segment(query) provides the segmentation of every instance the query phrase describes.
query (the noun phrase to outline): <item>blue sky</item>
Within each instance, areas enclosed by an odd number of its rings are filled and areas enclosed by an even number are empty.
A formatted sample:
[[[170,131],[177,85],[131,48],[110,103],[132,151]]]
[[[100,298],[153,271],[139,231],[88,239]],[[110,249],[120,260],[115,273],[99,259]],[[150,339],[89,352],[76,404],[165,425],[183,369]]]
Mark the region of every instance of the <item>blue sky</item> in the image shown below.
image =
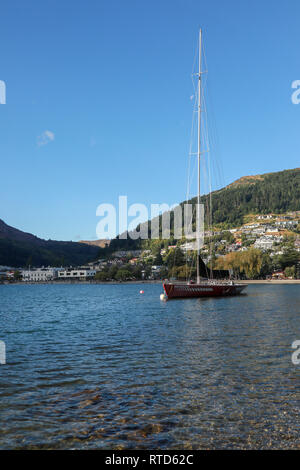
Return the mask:
[[[208,79],[212,109],[218,137],[218,167],[223,167],[215,187],[227,184],[242,176],[299,167],[299,141],[300,107],[291,103],[291,82],[300,78],[299,29],[300,3],[295,0],[284,2],[249,0],[168,0],[70,1],[66,0],[22,1],[9,0],[1,2],[0,57],[0,79],[5,81],[7,89],[6,105],[0,105],[0,154],[1,158],[0,217],[9,224],[47,239],[74,240],[96,238],[96,207],[102,203],[117,204],[119,195],[128,195],[128,203],[175,203],[185,199],[187,166],[192,112],[191,96],[193,92],[191,75],[199,27],[203,28],[209,74]]]

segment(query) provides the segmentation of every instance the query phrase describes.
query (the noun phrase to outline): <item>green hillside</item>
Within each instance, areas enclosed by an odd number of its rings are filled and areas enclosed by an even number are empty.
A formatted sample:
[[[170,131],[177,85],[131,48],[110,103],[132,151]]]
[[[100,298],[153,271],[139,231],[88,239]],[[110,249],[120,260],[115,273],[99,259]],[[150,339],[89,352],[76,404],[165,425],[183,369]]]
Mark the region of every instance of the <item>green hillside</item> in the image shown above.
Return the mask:
[[[278,214],[300,210],[300,169],[294,169],[274,173],[270,173],[253,177],[247,177],[243,178],[223,189],[212,194],[212,216],[214,225],[223,224],[228,228],[242,225],[244,221],[244,217],[249,214],[261,214],[274,213]],[[202,202],[207,203],[207,197],[203,197]],[[191,202],[197,202],[194,198]]]
[[[296,211],[300,210],[300,168],[261,175],[243,177],[224,188],[218,191],[212,192],[212,226],[227,229],[237,227],[242,225],[246,216],[250,214],[266,214],[270,213],[281,214],[291,211]],[[132,250],[148,244],[140,240],[135,241],[130,239],[124,240],[114,239],[111,243],[109,250],[110,252],[118,249],[127,249]],[[209,195],[201,197],[201,202],[207,207],[209,203]],[[196,204],[196,197],[187,202]]]

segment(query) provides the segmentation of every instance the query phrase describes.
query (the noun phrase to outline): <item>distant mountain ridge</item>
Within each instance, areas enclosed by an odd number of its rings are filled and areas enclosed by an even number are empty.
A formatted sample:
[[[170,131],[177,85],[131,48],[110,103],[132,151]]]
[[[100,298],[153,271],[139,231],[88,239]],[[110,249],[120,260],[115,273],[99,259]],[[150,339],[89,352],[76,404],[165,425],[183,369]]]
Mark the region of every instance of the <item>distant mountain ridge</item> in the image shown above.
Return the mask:
[[[8,225],[0,218],[0,265],[5,265],[15,267],[20,267],[28,265],[35,266],[49,266],[80,265],[95,260],[99,255],[99,247],[87,245],[82,243],[62,241],[45,240],[37,237],[29,233],[24,232]]]
[[[241,185],[251,184],[255,184],[260,181],[262,181],[267,177],[288,171],[296,172],[300,171],[300,168],[296,168],[291,170],[285,170],[280,172],[264,173],[266,174],[250,175],[241,177],[228,185],[223,189],[230,188]]]
[[[24,241],[35,243],[37,243],[45,241],[46,240],[39,239],[38,237],[26,232],[24,232],[8,225],[2,220],[0,218],[0,239],[7,238],[9,238],[13,240]]]
[[[250,184],[254,184],[264,179],[264,175],[248,175],[250,176],[245,176],[240,178],[229,184],[226,188],[230,188],[235,187],[241,185]]]
[[[77,243],[82,243],[87,245],[96,246],[102,248],[108,247],[110,245],[110,241],[112,240],[106,239],[100,239],[98,240],[91,240],[93,241],[85,240],[81,240]]]

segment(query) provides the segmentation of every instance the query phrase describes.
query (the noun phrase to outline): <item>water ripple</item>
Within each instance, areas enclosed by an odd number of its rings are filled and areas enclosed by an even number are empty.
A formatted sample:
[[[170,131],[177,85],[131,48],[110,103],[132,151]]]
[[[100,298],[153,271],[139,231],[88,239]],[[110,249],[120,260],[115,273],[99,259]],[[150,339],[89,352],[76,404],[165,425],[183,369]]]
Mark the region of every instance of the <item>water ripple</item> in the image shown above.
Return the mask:
[[[88,448],[113,449],[218,449],[299,448],[299,369],[291,363],[291,344],[299,335],[299,286],[250,286],[247,296],[219,299],[190,299],[165,303],[159,301],[161,286],[143,284],[144,296],[139,295],[140,285],[9,285],[0,287],[0,339],[7,343],[7,364],[0,366],[0,449],[81,449]]]

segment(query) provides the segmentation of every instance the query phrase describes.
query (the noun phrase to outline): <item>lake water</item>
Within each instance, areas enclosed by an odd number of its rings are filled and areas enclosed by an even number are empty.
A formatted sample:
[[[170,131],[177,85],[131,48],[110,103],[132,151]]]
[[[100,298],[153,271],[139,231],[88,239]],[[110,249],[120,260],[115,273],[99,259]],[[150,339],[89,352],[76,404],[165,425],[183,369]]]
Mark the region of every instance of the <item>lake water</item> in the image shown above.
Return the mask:
[[[299,448],[300,367],[292,364],[292,342],[300,338],[300,285],[250,285],[246,296],[209,299],[190,299],[161,302],[159,298],[163,288],[159,285],[0,285],[0,339],[6,343],[6,365],[0,365],[0,449],[50,448],[55,449],[170,449]]]

